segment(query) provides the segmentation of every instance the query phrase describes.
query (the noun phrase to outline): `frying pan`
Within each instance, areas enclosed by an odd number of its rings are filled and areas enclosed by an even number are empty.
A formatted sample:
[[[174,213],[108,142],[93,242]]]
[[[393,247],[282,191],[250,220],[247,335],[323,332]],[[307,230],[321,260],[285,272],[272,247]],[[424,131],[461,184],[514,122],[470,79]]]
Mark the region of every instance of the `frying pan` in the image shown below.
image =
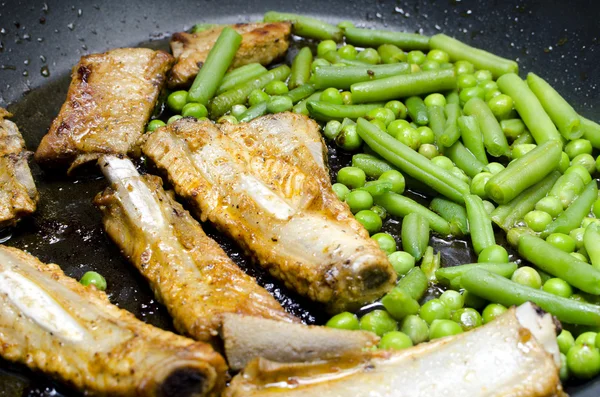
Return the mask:
[[[0,1],[0,105],[12,111],[30,149],[36,148],[65,98],[70,78],[70,69],[82,55],[125,46],[141,46],[166,49],[170,33],[190,28],[196,22],[230,23],[259,20],[264,12],[271,9],[309,14],[334,22],[347,18],[360,25],[434,34],[440,31],[505,57],[518,60],[522,76],[531,69],[553,84],[576,109],[588,118],[600,120],[599,94],[600,74],[600,28],[597,23],[600,7],[599,1],[505,1],[428,0],[416,1],[298,0],[291,2],[268,0],[253,2],[247,0],[201,1],[100,0],[82,1],[49,0],[45,1]],[[0,231],[0,242],[29,251],[43,261],[59,263],[67,274],[79,278],[86,270],[97,270],[107,278],[111,301],[130,311],[142,320],[163,328],[171,329],[171,321],[164,308],[155,301],[148,286],[103,233],[99,213],[91,204],[94,195],[105,187],[104,179],[90,168],[69,179],[61,172],[42,170],[33,163],[32,168],[41,197],[38,213],[12,229]],[[79,394],[20,366],[0,361],[0,396],[75,396]],[[275,295],[288,309],[308,323],[322,323],[325,318],[320,310],[281,287],[267,275],[247,261],[234,244],[205,225],[208,234],[216,238],[235,261]],[[445,241],[433,239],[432,243],[441,251],[446,265],[473,260],[464,241]],[[600,395],[600,378],[588,382],[569,386],[567,390],[573,397],[596,397]],[[333,170],[348,164],[349,156],[334,151],[330,164]],[[385,228],[393,233],[399,226],[389,221]]]

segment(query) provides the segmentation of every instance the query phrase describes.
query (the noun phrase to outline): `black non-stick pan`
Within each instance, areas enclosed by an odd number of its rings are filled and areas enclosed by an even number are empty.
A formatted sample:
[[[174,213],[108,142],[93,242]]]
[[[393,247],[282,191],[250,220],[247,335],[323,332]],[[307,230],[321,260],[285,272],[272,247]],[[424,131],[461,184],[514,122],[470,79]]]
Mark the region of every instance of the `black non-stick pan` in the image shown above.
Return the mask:
[[[350,20],[360,25],[431,34],[442,32],[519,62],[521,74],[533,70],[553,84],[578,111],[590,118],[600,122],[600,27],[598,20],[600,1],[445,0],[399,1],[316,0],[276,1],[223,0],[219,1],[153,0],[68,0],[24,1],[0,1],[0,105],[12,111],[30,149],[35,149],[65,99],[71,68],[82,55],[125,46],[144,46],[166,49],[170,33],[187,29],[197,22],[239,22],[259,20],[264,12],[271,9],[309,14],[331,21]],[[33,163],[32,168],[42,199],[36,216],[22,221],[15,229],[0,231],[0,242],[30,251],[45,262],[56,262],[70,275],[78,278],[87,270],[97,270],[107,278],[111,301],[128,310],[144,321],[170,330],[171,322],[164,309],[154,299],[147,285],[103,233],[98,212],[91,204],[92,197],[106,185],[102,177],[90,169],[70,179],[61,172],[42,170]],[[78,394],[22,367],[0,360],[0,396],[54,396]],[[257,278],[291,311],[309,323],[321,323],[325,318],[320,310],[282,288],[243,257],[233,242],[226,240],[207,225],[207,232],[218,240],[237,263]],[[472,260],[465,242],[433,240],[447,265]],[[568,386],[567,390],[573,397],[600,397],[600,378],[586,383]],[[332,168],[340,168],[349,158],[341,154],[331,161]],[[386,228],[392,232],[398,226],[388,222]]]

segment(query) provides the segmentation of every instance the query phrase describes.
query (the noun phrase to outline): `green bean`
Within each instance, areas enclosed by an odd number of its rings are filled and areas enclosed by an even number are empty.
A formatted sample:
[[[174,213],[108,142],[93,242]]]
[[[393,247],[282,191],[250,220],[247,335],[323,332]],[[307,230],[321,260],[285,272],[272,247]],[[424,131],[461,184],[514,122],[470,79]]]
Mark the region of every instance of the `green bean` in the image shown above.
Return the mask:
[[[311,66],[313,59],[313,55],[311,49],[308,47],[303,47],[296,55],[292,62],[290,78],[288,84],[289,88],[293,89],[302,85],[308,82],[310,78],[311,74]]]
[[[418,213],[410,213],[404,217],[402,224],[401,235],[402,247],[404,251],[412,255],[417,261],[421,259],[429,243],[429,224],[426,218]]]
[[[600,270],[600,227],[597,223],[593,223],[585,228],[584,236],[583,240],[585,249],[592,265],[595,269]]]
[[[207,23],[201,23],[194,25],[195,26],[191,29],[191,33],[199,33],[216,27],[223,26],[219,24]]]
[[[441,138],[444,132],[445,122],[446,122],[445,118],[444,107],[435,105],[427,107],[429,120],[429,125],[435,136],[435,141],[440,149],[443,148],[441,144]]]
[[[408,110],[408,114],[411,118],[414,123],[421,126],[426,125],[429,123],[427,108],[421,98],[416,96],[406,98],[405,104]]]
[[[238,85],[248,81],[256,78],[268,71],[264,66],[258,63],[253,63],[244,65],[229,72],[224,76],[219,87],[217,91],[217,95],[218,95]]]
[[[550,140],[561,141],[561,136],[550,118],[545,111],[541,103],[525,82],[516,74],[510,73],[500,77],[497,81],[498,86],[502,93],[509,95],[514,100],[514,106],[534,138],[536,143],[540,144]]]
[[[562,146],[560,142],[552,141],[547,141],[510,163],[506,168],[495,175],[488,181],[485,187],[486,194],[499,204],[505,204],[514,198],[524,190],[540,181],[557,167],[561,157],[562,150]]]
[[[384,103],[375,103],[355,105],[339,105],[321,101],[311,101],[313,100],[307,102],[306,106],[311,117],[320,121],[339,120],[343,120],[344,118],[355,119],[366,116],[366,114],[375,109],[383,107]]]
[[[465,202],[472,244],[476,254],[479,254],[483,249],[496,244],[491,220],[489,215],[485,209],[482,199],[476,195],[469,194],[465,196]]]
[[[479,125],[476,118],[472,116],[460,116],[457,120],[457,124],[461,133],[462,138],[464,145],[482,164],[487,165],[488,161],[483,141],[483,137],[480,130]]]
[[[451,146],[446,149],[444,153],[451,160],[462,170],[470,177],[472,178],[481,172],[485,169],[485,164],[481,163],[459,140]]]
[[[189,102],[197,102],[206,106],[215,94],[240,45],[242,41],[242,36],[233,29],[229,27],[225,27],[209,52],[205,62],[199,71],[188,93]]]
[[[404,290],[399,288],[394,288],[381,299],[381,302],[387,311],[395,320],[400,320],[409,315],[413,315],[417,314],[420,308],[418,301],[410,297],[408,293]]]
[[[457,104],[446,104],[445,109],[444,107],[445,112],[446,120],[444,131],[441,137],[441,144],[446,147],[452,146],[460,137],[460,133],[457,124],[458,118],[461,114],[460,106]]]
[[[383,194],[391,191],[393,187],[393,183],[391,181],[381,180],[374,180],[376,181],[370,181],[365,183],[365,185],[358,190],[365,190],[373,197],[381,196]]]
[[[437,280],[444,284],[453,285],[460,285],[460,278],[469,271],[476,268],[485,270],[499,275],[503,277],[510,278],[518,266],[513,262],[503,263],[484,262],[480,263],[473,263],[441,268],[435,272]]]
[[[448,222],[441,217],[422,205],[411,199],[392,192],[389,192],[374,198],[376,204],[382,206],[391,216],[405,217],[409,214],[415,212],[422,216],[429,224],[432,230],[442,235],[449,235],[450,231],[450,226]]]
[[[351,66],[355,66],[366,67],[373,66],[368,63],[353,59],[342,58],[337,51],[330,51],[322,55],[321,57],[332,64],[338,64],[342,63]]]
[[[515,140],[522,134],[525,132],[525,125],[521,119],[505,119],[500,121],[500,125],[504,133],[507,138]]]
[[[391,64],[401,62],[405,62],[407,57],[405,53],[401,49],[396,46],[392,44],[381,44],[377,50],[381,58],[383,64]]]
[[[387,134],[365,119],[359,118],[357,124],[357,130],[362,139],[379,155],[395,166],[401,171],[424,183],[453,201],[460,203],[464,202],[463,195],[468,194],[470,191],[468,184],[462,181],[449,172],[435,165],[429,160]]]
[[[264,22],[277,22],[290,21],[293,25],[292,29],[294,34],[304,37],[321,40],[326,40],[330,39],[340,43],[343,38],[343,33],[341,29],[335,26],[311,17],[290,13],[283,13],[274,11],[270,11],[264,14]]]
[[[261,102],[250,107],[238,118],[239,122],[248,122],[258,117],[265,115],[267,111],[268,102]]]
[[[435,70],[395,76],[371,81],[356,83],[351,86],[352,98],[355,103],[367,102],[384,101],[442,91],[456,88],[456,77],[453,69],[447,69],[443,70]]]
[[[395,168],[385,161],[375,156],[368,154],[360,153],[353,155],[352,160],[352,166],[362,169],[369,178],[379,178],[383,173],[387,171],[394,170]]]
[[[453,202],[440,197],[435,197],[430,204],[430,208],[448,222],[449,222],[451,230],[451,235],[455,236],[466,235],[469,233],[468,223],[466,209],[462,206]]]
[[[420,300],[424,296],[428,286],[428,282],[426,276],[420,268],[416,267],[407,273],[407,275],[398,281],[398,283],[395,288],[403,290],[407,292],[410,297],[416,300]]]
[[[289,91],[286,95],[291,99],[294,104],[308,97],[314,93],[315,89],[313,85],[308,83],[299,86]]]
[[[323,91],[317,91],[312,94],[305,99],[302,100],[296,104],[293,108],[293,112],[306,115],[310,115],[306,105],[310,101],[319,101],[321,97],[321,95]]]
[[[539,101],[550,118],[554,123],[563,137],[568,140],[572,140],[580,138],[584,132],[580,128],[580,120],[579,116],[573,108],[551,85],[535,74],[530,72],[527,76],[527,84]]]
[[[600,126],[599,124],[584,117],[580,115],[580,126],[583,132],[583,138],[589,140],[594,148],[600,149]]]
[[[517,137],[518,138],[513,141],[513,147],[522,144],[531,144],[535,143],[535,141],[532,135],[526,129],[522,134]]]
[[[464,107],[464,111],[466,115],[473,116],[477,119],[478,124],[482,133],[484,144],[489,154],[495,157],[499,157],[505,155],[509,150],[508,142],[498,122],[490,109],[484,101],[477,97],[474,97],[467,102]]]
[[[384,44],[393,44],[404,50],[429,50],[429,37],[424,35],[383,30],[367,29],[347,27],[344,32],[347,42],[354,45],[364,47],[377,47]]]
[[[440,268],[441,262],[441,256],[439,252],[435,254],[432,246],[428,246],[423,256],[420,267],[423,272],[429,281],[432,282],[437,283],[436,275],[436,271]]]
[[[579,174],[575,172],[570,172],[562,175],[557,181],[549,193],[549,195],[558,198],[561,202],[563,208],[567,208],[571,203],[583,190],[586,184]]]
[[[495,79],[506,73],[518,73],[518,66],[516,62],[498,56],[480,49],[475,48],[443,34],[438,34],[431,37],[429,46],[433,49],[439,49],[445,51],[449,55],[452,62],[460,60],[465,60],[470,62],[478,69],[483,69],[491,71]]]
[[[410,73],[410,65],[406,63],[397,63],[393,64],[364,66],[324,66],[317,68],[313,74],[312,81],[316,88],[326,88],[333,87],[341,89],[349,89],[352,84],[367,81],[390,77],[397,75]]]
[[[521,256],[544,271],[567,282],[571,285],[581,290],[591,294],[600,295],[600,272],[588,264],[577,259],[568,253],[538,237],[526,234],[519,237],[518,247],[518,251]]]
[[[256,89],[262,89],[270,82],[276,80],[284,81],[289,75],[290,69],[287,65],[283,65],[269,71],[266,73],[254,79],[241,84],[219,95],[212,100],[210,104],[210,109],[211,117],[218,118],[227,112],[233,105],[245,103],[251,92]]]
[[[573,201],[566,210],[559,214],[555,220],[546,227],[542,234],[544,238],[552,233],[561,233],[568,234],[572,230],[579,227],[582,221],[590,211],[593,204],[597,200],[598,190],[596,181],[594,178],[585,188],[578,198]]]
[[[521,221],[526,214],[534,209],[537,202],[546,196],[560,176],[559,171],[553,171],[541,181],[525,190],[516,197],[507,203],[498,206],[491,214],[491,219],[506,232],[513,228],[517,222]]]
[[[493,302],[502,304],[507,307],[514,305],[520,305],[528,301],[533,302],[565,323],[600,326],[600,306],[557,296],[539,289],[535,289],[518,284],[501,276],[482,269],[473,269],[461,276],[461,285],[469,292]]]
[[[452,90],[446,95],[445,100],[446,98],[446,104],[453,104],[460,105],[460,100],[459,95],[457,90]]]

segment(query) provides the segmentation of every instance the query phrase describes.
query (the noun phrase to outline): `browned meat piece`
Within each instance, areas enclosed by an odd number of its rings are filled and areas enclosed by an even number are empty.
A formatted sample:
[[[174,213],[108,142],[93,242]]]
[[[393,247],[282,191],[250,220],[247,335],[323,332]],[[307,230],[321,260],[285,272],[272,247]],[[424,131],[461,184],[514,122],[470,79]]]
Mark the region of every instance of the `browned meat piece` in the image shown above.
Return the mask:
[[[249,123],[216,125],[211,122],[185,118],[160,129],[149,135],[143,145],[143,152],[167,173],[177,193],[189,201],[202,219],[208,219],[237,242],[265,268],[297,292],[323,304],[332,312],[354,309],[381,296],[394,286],[396,275],[385,254],[358,221],[354,219],[347,206],[339,201],[332,190],[324,162],[325,149],[320,136],[317,124],[304,116],[288,113],[281,113],[256,119]]]
[[[37,258],[17,249],[0,246],[0,355],[5,359],[27,365],[31,369],[46,373],[90,395],[111,396],[193,397],[204,396],[219,396],[225,384],[226,365],[222,357],[208,345],[153,327],[138,320],[131,314],[111,304],[105,294],[91,286],[86,288],[72,278],[66,276],[57,265],[41,263]]]
[[[318,326],[309,326],[301,324],[293,324],[261,318],[234,314],[225,314],[221,333],[224,341],[225,351],[230,368],[234,370],[241,370],[253,359],[259,357],[278,362],[299,362],[319,360],[338,357],[351,353],[359,353],[362,349],[376,346],[380,339],[372,332],[343,330]]]
[[[166,74],[173,62],[173,57],[165,52],[141,48],[123,48],[111,50],[105,53],[84,56],[73,69],[71,82],[66,100],[46,135],[42,140],[35,154],[35,158],[39,163],[70,166],[70,171],[85,162],[97,159],[101,154],[124,154],[136,152],[138,139],[143,134],[165,80]]]
[[[299,320],[284,311],[277,301],[251,277],[236,266],[216,242],[205,235],[199,223],[162,188],[162,181],[159,177],[148,175],[140,176],[130,160],[117,158],[113,156],[106,156],[100,159],[100,165],[112,186],[96,197],[96,203],[103,213],[104,226],[107,232],[141,273],[148,279],[158,299],[166,306],[174,320],[177,330],[198,340],[216,342],[224,313],[237,313],[289,322]]]
[[[26,151],[25,143],[15,123],[6,119],[13,115],[4,109],[0,107],[0,227],[10,226],[15,224],[20,218],[35,212],[38,200],[38,194],[28,163],[30,153]]]
[[[234,68],[251,63],[259,63],[266,65],[283,56],[288,49],[291,24],[287,22],[280,22],[276,23],[253,23],[247,24],[241,23],[230,26],[244,37],[230,68]],[[172,37],[170,45],[177,62],[169,75],[168,84],[170,88],[186,88],[190,86],[225,25],[221,25],[198,33],[175,33]]]
[[[559,378],[560,361],[554,325],[550,315],[540,316],[535,308],[528,303],[517,308],[513,308],[489,324],[465,333],[440,339],[408,349],[393,351],[371,351],[326,361],[286,364],[260,359],[253,361],[238,375],[233,379],[225,393],[224,397],[314,397],[336,397],[359,396],[382,397],[446,397],[450,396],[491,397],[517,396],[522,397],[565,397]]]

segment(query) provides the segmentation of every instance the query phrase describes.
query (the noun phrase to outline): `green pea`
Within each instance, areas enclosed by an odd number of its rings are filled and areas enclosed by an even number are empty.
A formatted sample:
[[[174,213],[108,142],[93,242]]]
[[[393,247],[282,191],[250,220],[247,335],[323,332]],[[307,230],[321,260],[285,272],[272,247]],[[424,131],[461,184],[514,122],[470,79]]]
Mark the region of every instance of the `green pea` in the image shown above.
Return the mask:
[[[560,380],[564,383],[565,382],[569,379],[570,375],[568,368],[567,358],[566,355],[561,352],[560,355],[561,367],[560,365],[559,376]]]
[[[431,128],[426,126],[422,126],[417,128],[416,132],[418,133],[420,144],[420,146],[424,144],[433,144],[435,141],[435,136]]]
[[[376,241],[381,249],[388,255],[395,252],[397,248],[396,240],[389,234],[385,233],[376,233],[371,238]]]
[[[337,50],[340,57],[347,60],[352,60],[356,59],[358,52],[354,46],[348,44],[341,47]]]
[[[156,119],[151,121],[150,121],[147,126],[147,131],[152,132],[161,127],[167,124],[162,121],[163,120]]]
[[[543,286],[543,290],[547,292],[561,297],[568,298],[573,294],[572,287],[565,281],[559,278],[551,278],[546,281]]]
[[[408,128],[412,128],[409,122],[400,118],[389,123],[387,127],[387,132],[391,135],[395,137],[404,129]]]
[[[371,211],[372,211],[377,214],[377,215],[381,220],[385,220],[385,219],[387,216],[387,212],[384,207],[377,205],[373,205],[375,206],[371,207]]]
[[[575,345],[575,340],[571,332],[565,329],[563,329],[559,335],[557,337],[557,341],[559,349],[561,353],[566,354],[568,353],[569,349]]]
[[[221,116],[217,121],[217,123],[225,123],[238,124],[238,120],[232,115],[223,115],[225,116]]]
[[[492,321],[507,311],[507,308],[500,304],[492,303],[486,306],[482,312],[483,323],[486,324]]]
[[[335,183],[331,186],[334,192],[340,201],[345,201],[346,197],[350,191],[344,184],[340,183]]]
[[[366,180],[366,176],[365,172],[361,169],[357,167],[350,166],[348,167],[344,167],[339,170],[336,178],[337,182],[345,185],[351,189],[356,189],[361,187],[365,185]]]
[[[269,101],[270,98],[268,94],[263,91],[259,89],[256,89],[251,91],[248,98],[248,103],[251,107],[252,106],[265,102]]]
[[[409,336],[412,341],[414,345],[427,341],[429,338],[429,328],[427,323],[423,319],[416,315],[407,315],[403,320],[399,330]]]
[[[485,93],[484,99],[486,102],[500,95],[502,95],[502,92],[499,90],[491,90],[486,92]]]
[[[431,144],[421,144],[421,145],[418,150],[418,153],[431,160],[432,159],[438,157],[439,153],[437,148],[435,145]]]
[[[492,262],[499,263],[509,263],[509,258],[507,250],[503,247],[499,245],[492,245],[485,248],[479,253],[478,259],[478,263]]]
[[[506,118],[511,111],[513,107],[513,100],[509,95],[502,94],[490,99],[487,103],[492,112],[496,118],[501,119]]]
[[[584,228],[578,228],[574,229],[569,232],[569,236],[575,241],[575,244],[577,249],[581,249],[583,246],[583,241],[585,230]]]
[[[486,94],[491,91],[493,91],[498,90],[498,86],[496,82],[491,80],[487,80],[489,81],[483,81],[478,83],[478,86],[482,88]]]
[[[385,125],[387,127],[391,122],[395,120],[395,116],[393,111],[387,108],[383,107],[381,108],[377,108],[372,110],[365,115],[368,120],[374,120],[374,119],[382,121]]]
[[[425,105],[429,107],[434,106],[439,106],[444,107],[446,104],[446,98],[441,94],[437,93],[433,93],[425,97],[424,101]]]
[[[561,201],[558,197],[552,196],[547,196],[538,201],[535,206],[535,210],[543,211],[549,214],[554,218],[560,214],[563,210],[563,206]]]
[[[474,76],[478,82],[492,80],[493,78],[492,72],[488,70],[477,70],[474,74]]]
[[[491,174],[494,175],[504,170],[505,169],[504,165],[501,164],[497,162],[490,162],[486,167]]]
[[[353,103],[352,96],[351,92],[347,91],[342,91],[340,95],[342,96],[342,100],[344,105],[352,105]]]
[[[588,263],[588,258],[579,252],[573,252],[569,254],[578,260],[584,262]]]
[[[388,132],[387,129],[387,128],[384,122],[378,119],[373,119],[368,121],[370,122],[370,123],[375,125],[381,130],[384,132]]]
[[[482,101],[485,97],[485,93],[483,89],[477,86],[465,88],[460,92],[459,96],[460,104],[463,105],[471,99],[477,97],[482,99]]]
[[[414,50],[407,53],[407,62],[411,64],[421,65],[426,59],[426,56],[422,51],[418,50]]]
[[[546,212],[537,210],[534,210],[529,212],[524,216],[524,220],[527,225],[531,229],[536,232],[542,232],[552,221],[552,216]]]
[[[372,332],[376,334],[380,337],[389,332],[398,330],[398,325],[396,321],[390,315],[387,311],[383,310],[373,310],[363,316],[360,320],[360,329]]]
[[[94,271],[88,271],[80,278],[80,283],[85,286],[94,285],[98,290],[105,291],[107,287],[106,279],[100,274]]]
[[[565,145],[564,151],[569,157],[569,159],[573,159],[577,156],[581,154],[587,154],[591,155],[593,148],[590,141],[585,139],[576,139],[569,142]]]
[[[403,118],[403,117],[399,117],[404,113],[404,119],[406,117],[407,109],[405,105],[401,102],[396,100],[393,100],[386,103],[385,107],[393,112],[395,118]]]
[[[381,174],[378,180],[384,181],[388,181],[392,183],[392,187],[391,191],[398,194],[402,194],[405,189],[405,179],[403,175],[399,171],[395,170],[388,170]]]
[[[283,95],[289,92],[288,86],[284,82],[277,80],[276,80],[269,82],[265,87],[265,92],[270,95]]]
[[[373,199],[371,195],[367,192],[363,190],[355,190],[350,192],[346,196],[346,202],[350,208],[352,213],[356,213],[362,210],[369,209],[373,204]]]
[[[428,52],[428,53],[426,57],[427,59],[435,61],[439,63],[446,63],[450,62],[450,59],[449,54],[442,50],[437,49],[433,49]]]
[[[430,161],[439,167],[449,171],[454,167],[454,163],[447,157],[442,155],[435,157]]]
[[[237,104],[232,106],[230,114],[239,119],[241,115],[245,113],[246,112],[248,108],[245,105],[241,104]]]
[[[445,304],[445,305],[450,311],[454,311],[460,309],[464,306],[464,298],[459,292],[451,290],[447,290],[441,294],[440,298],[439,298],[441,302]]]
[[[343,104],[343,100],[341,94],[338,90],[338,89],[332,87],[324,90],[321,95],[320,100],[326,102],[333,104],[341,105]]]
[[[396,272],[399,276],[407,274],[415,265],[415,258],[407,252],[401,251],[395,251],[388,255],[388,259]]]
[[[359,321],[355,314],[348,312],[342,312],[332,317],[326,324],[327,327],[339,329],[350,330],[359,330],[360,328]]]
[[[331,65],[327,60],[320,58],[318,58],[314,60],[311,65],[311,71],[313,72],[320,67],[324,66],[328,66]]]
[[[274,114],[291,110],[293,106],[293,103],[291,98],[287,96],[283,95],[277,95],[271,97],[267,104],[267,111]]]
[[[576,243],[574,239],[568,235],[561,233],[553,233],[547,236],[546,241],[552,245],[568,253],[575,251]]]
[[[579,165],[583,166],[591,175],[596,169],[596,162],[594,158],[589,154],[585,153],[575,156],[571,161],[571,165]]]
[[[474,87],[477,85],[477,81],[473,74],[463,74],[457,76],[457,85],[460,90],[463,90],[467,88]]]
[[[370,48],[366,48],[366,49],[358,53],[356,57],[357,60],[370,64],[377,64],[381,62],[381,58],[379,54],[376,49]]]
[[[568,156],[565,152],[562,152],[561,154],[561,158],[559,162],[559,164],[557,168],[559,171],[560,172],[564,174],[569,167],[570,167],[570,160]]]
[[[407,335],[401,332],[397,331],[392,331],[385,334],[381,339],[378,347],[384,350],[388,349],[399,350],[405,349],[413,346],[411,338]]]
[[[168,95],[167,100],[167,105],[173,112],[180,113],[186,104],[188,100],[188,92],[184,90],[179,90],[172,93]]]
[[[173,115],[167,120],[167,124],[171,124],[178,120],[183,118],[183,116],[179,115]]]
[[[450,319],[450,311],[443,302],[439,299],[433,299],[428,301],[421,307],[418,315],[430,325],[435,319]]]
[[[470,187],[471,193],[477,195],[483,199],[487,198],[487,194],[485,189],[487,182],[491,179],[493,175],[489,172],[481,172],[473,177]]]
[[[472,329],[476,328],[482,325],[482,318],[478,311],[472,308],[462,308],[453,312],[451,318],[454,322],[458,323],[464,331],[468,331]]]
[[[339,121],[335,120],[329,120],[323,130],[323,134],[327,140],[334,140],[340,132],[342,127],[342,125]]]
[[[421,143],[420,141],[419,134],[415,128],[408,126],[410,127],[403,127],[398,130],[393,136],[400,142],[414,150],[416,150],[420,147]]]
[[[451,320],[443,319],[437,319],[432,322],[430,329],[430,338],[431,340],[444,337],[455,335],[459,334],[463,332],[462,327],[457,323]]]
[[[341,131],[336,138],[336,145],[344,150],[349,151],[353,151],[358,150],[361,146],[363,142],[356,129],[356,125],[350,124],[343,127]]]
[[[455,62],[454,66],[457,77],[459,75],[463,75],[467,74],[470,75],[474,73],[475,69],[473,64],[468,61],[462,60],[458,60],[460,61]]]
[[[337,45],[335,41],[331,40],[323,40],[318,44],[317,49],[317,54],[319,57],[323,57],[323,56],[331,51],[335,51],[337,49]]]
[[[435,70],[439,70],[441,67],[440,63],[437,62],[432,60],[425,60],[421,65],[420,63],[421,70],[426,71]]]
[[[595,332],[585,332],[581,334],[575,339],[575,344],[578,345],[584,345],[595,346],[596,336],[597,338],[597,333]]]
[[[542,281],[540,276],[538,272],[531,267],[525,266],[517,269],[512,275],[511,280],[519,284],[530,287],[535,289],[539,289],[542,285]]]
[[[366,230],[371,234],[376,233],[381,230],[382,225],[382,221],[379,216],[369,209],[370,210],[362,210],[355,214],[355,217],[359,223],[361,223]]]

